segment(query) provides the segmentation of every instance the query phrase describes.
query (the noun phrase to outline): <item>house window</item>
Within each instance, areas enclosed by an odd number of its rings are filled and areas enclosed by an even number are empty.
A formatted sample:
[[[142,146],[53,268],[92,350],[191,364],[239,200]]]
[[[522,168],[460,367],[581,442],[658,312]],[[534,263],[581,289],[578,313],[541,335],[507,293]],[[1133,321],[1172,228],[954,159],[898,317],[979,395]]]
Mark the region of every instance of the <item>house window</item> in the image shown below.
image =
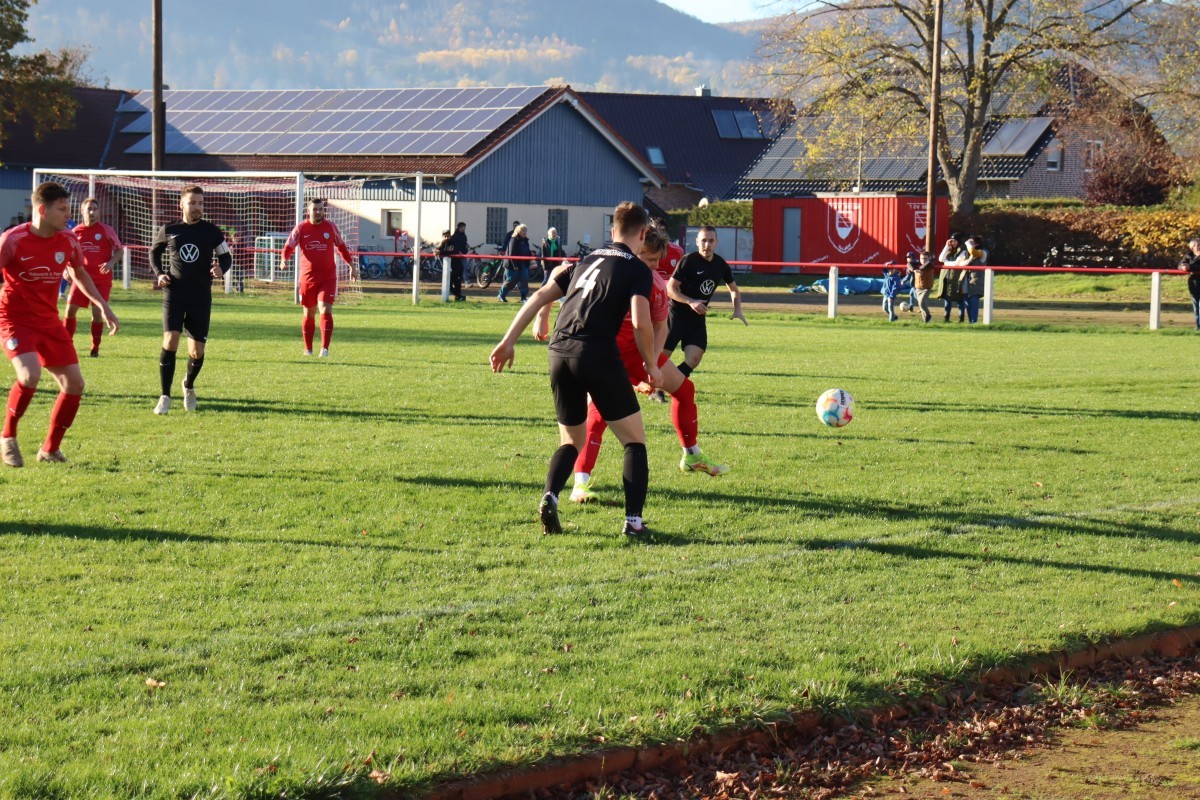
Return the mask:
[[[720,137],[724,139],[760,139],[764,138],[757,115],[748,110],[712,110],[711,113]]]
[[[737,122],[732,111],[724,110],[713,110],[711,113],[720,137],[727,139],[741,139],[741,134]]]
[[[486,207],[486,227],[485,231],[486,241],[496,245],[501,245],[509,231],[507,207]]]
[[[402,219],[402,211],[394,209],[383,209],[381,216],[381,223],[380,225],[381,235],[386,238],[391,238],[397,235],[403,230]]]
[[[750,111],[734,111],[735,122],[736,120],[742,139],[759,139],[763,138],[759,125],[757,117]]]
[[[666,162],[661,147],[647,147],[647,155],[652,165],[656,167],[662,167],[666,165]]]
[[[559,240],[563,243],[564,250],[570,241],[568,230],[568,209],[549,208],[547,215],[547,227],[554,227],[557,231]]]
[[[1104,140],[1088,140],[1084,142],[1085,146],[1084,157],[1084,172],[1090,172],[1094,171],[1096,164],[1103,155],[1104,147]]]
[[[1046,169],[1050,172],[1061,172],[1064,149],[1061,139],[1053,138],[1047,146],[1047,154]]]

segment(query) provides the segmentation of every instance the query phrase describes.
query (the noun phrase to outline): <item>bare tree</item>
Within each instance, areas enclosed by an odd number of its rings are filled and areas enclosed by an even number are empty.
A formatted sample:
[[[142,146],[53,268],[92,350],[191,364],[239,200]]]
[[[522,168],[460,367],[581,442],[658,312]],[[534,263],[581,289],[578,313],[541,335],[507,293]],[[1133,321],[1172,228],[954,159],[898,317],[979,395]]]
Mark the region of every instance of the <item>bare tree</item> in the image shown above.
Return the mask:
[[[1042,104],[1036,98],[1052,99],[1064,63],[1080,64],[1102,75],[1114,70],[1109,66],[1128,65],[1147,28],[1147,0],[946,0],[941,112],[937,158],[955,210],[973,211],[987,121],[994,116],[1028,116]],[[929,114],[928,100],[932,55],[934,8],[932,0],[822,0],[792,13],[765,34],[758,69],[773,87],[795,100],[813,116],[821,119],[822,136],[808,145],[809,156],[839,166],[842,174],[853,172],[853,160],[865,148],[874,155],[922,141]]]

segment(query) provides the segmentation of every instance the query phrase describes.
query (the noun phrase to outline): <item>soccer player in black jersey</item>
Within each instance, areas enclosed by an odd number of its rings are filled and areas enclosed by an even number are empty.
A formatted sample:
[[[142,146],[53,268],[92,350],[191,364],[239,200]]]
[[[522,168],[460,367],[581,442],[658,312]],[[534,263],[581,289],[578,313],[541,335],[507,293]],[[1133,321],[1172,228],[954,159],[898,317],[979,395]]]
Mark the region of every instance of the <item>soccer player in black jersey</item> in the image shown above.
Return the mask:
[[[707,346],[706,317],[709,303],[716,289],[718,281],[726,283],[735,309],[731,317],[749,325],[742,311],[740,292],[732,277],[732,272],[727,262],[715,252],[717,237],[715,228],[705,225],[698,230],[696,241],[697,251],[686,255],[680,262],[668,283],[668,293],[672,299],[668,334],[663,353],[671,354],[680,343],[684,349],[684,361],[677,366],[686,377],[699,365]]]
[[[167,415],[171,405],[171,387],[181,332],[188,333],[188,366],[182,385],[185,411],[196,411],[195,380],[203,365],[211,312],[213,279],[220,279],[232,267],[232,256],[221,229],[204,218],[204,196],[202,187],[192,185],[184,188],[180,199],[181,219],[166,224],[159,230],[151,249],[150,260],[157,274],[156,285],[163,290],[163,322],[164,332],[160,363],[161,396],[154,408],[154,414]],[[213,265],[214,255],[218,263]]]
[[[627,313],[631,313],[635,340],[652,386],[662,381],[655,351],[649,301],[653,277],[638,257],[649,219],[644,208],[626,201],[615,208],[612,231],[613,246],[594,251],[552,280],[548,280],[521,310],[489,358],[495,373],[513,364],[515,342],[544,305],[563,299],[549,346],[550,375],[560,433],[560,446],[550,460],[539,515],[545,534],[562,532],[558,516],[558,497],[570,477],[576,457],[585,444],[589,396],[624,448],[625,534],[635,540],[649,536],[641,517],[648,487],[648,462],[640,407],[620,355],[616,336]]]

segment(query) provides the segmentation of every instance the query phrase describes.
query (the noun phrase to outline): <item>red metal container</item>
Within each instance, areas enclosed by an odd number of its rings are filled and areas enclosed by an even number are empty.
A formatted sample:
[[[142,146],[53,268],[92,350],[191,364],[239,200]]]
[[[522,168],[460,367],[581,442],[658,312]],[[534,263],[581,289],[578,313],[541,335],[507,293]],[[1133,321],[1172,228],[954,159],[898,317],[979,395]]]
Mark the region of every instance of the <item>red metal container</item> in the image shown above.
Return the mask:
[[[754,242],[754,261],[774,263],[879,263],[891,260],[902,260],[906,252],[923,249],[927,226],[926,204],[924,196],[866,193],[847,193],[788,198],[761,198],[753,200]],[[935,199],[937,212],[936,243],[944,240],[948,233],[949,205],[946,196]],[[755,272],[797,272],[799,267],[779,266],[756,266]]]

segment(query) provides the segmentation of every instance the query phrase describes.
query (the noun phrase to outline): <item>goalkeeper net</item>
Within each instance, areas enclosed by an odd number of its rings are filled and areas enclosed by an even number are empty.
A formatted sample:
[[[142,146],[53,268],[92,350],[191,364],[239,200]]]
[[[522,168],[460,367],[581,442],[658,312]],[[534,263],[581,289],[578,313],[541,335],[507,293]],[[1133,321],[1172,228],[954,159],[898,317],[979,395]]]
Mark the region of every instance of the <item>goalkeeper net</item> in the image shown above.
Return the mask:
[[[206,218],[222,229],[233,254],[233,267],[226,276],[225,291],[231,293],[277,292],[295,298],[297,257],[281,265],[280,254],[292,229],[305,215],[307,198],[322,197],[328,201],[326,218],[337,224],[350,251],[356,254],[359,248],[359,223],[363,181],[311,181],[296,173],[193,173],[36,170],[33,185],[46,181],[57,181],[70,191],[78,222],[78,205],[90,195],[98,201],[100,220],[113,227],[127,249],[129,284],[151,284],[154,272],[149,260],[149,251],[159,227],[180,217],[179,200],[182,188],[194,184],[204,188]],[[338,256],[339,302],[354,302],[362,297],[361,283],[351,280],[350,266]]]

